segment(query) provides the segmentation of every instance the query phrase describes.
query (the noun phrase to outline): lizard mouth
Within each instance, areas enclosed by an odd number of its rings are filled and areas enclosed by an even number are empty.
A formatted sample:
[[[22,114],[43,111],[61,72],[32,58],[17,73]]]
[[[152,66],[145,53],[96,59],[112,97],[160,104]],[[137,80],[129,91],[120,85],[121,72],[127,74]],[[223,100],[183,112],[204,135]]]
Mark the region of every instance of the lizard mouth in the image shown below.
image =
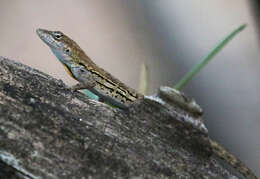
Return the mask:
[[[53,45],[55,41],[50,33],[50,31],[43,29],[38,28],[36,31],[37,35],[39,36],[41,40],[49,46],[56,49],[56,46]]]
[[[46,37],[45,33],[46,34],[47,34],[47,30],[41,29],[40,28],[36,30],[37,35],[41,38],[40,39],[44,41],[44,40]]]

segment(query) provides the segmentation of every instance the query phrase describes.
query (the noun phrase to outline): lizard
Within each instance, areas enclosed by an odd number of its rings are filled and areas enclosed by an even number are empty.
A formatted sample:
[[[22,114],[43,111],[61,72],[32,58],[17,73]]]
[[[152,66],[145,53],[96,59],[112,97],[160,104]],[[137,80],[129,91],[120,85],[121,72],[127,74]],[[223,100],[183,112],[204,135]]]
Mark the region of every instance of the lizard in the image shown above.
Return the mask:
[[[122,109],[127,109],[127,107],[137,99],[142,99],[144,96],[133,89],[127,86],[114,77],[109,73],[95,64],[85,53],[79,46],[79,45],[63,33],[59,31],[50,31],[43,29],[37,29],[37,33],[40,38],[49,46],[51,50],[54,54],[64,66],[71,77],[80,82],[70,88],[73,90],[87,89],[96,95],[102,100],[112,105]]]
[[[72,90],[88,89],[89,90],[96,95],[106,102],[115,106],[122,109],[126,109],[137,100],[145,98],[144,96],[133,89],[127,86],[114,77],[109,73],[104,70],[94,63],[85,53],[76,42],[63,33],[59,31],[53,31],[42,29],[37,29],[36,32],[42,41],[48,45],[53,53],[64,66],[67,71],[71,77],[78,81],[79,83],[71,87]],[[212,148],[213,154],[217,156],[226,162],[241,173],[244,177],[249,179],[253,179],[257,178],[254,174],[245,164],[232,154],[230,153],[220,145],[214,141],[210,139],[210,143]],[[176,98],[182,98],[182,95],[180,95]],[[195,102],[191,101],[189,102],[193,104]],[[177,96],[180,93],[176,93]]]

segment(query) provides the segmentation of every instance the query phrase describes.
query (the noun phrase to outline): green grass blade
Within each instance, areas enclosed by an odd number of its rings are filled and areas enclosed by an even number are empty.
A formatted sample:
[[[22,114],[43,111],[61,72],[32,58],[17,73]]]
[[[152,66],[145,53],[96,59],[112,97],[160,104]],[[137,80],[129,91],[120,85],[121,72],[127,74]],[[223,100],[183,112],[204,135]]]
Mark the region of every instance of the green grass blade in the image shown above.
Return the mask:
[[[193,67],[180,81],[176,84],[174,88],[178,90],[181,90],[186,84],[189,81],[211,60],[213,59],[213,58],[233,37],[243,30],[246,26],[246,24],[244,24],[240,26],[227,36],[222,42],[217,45],[215,49],[214,49],[198,64],[194,66]]]

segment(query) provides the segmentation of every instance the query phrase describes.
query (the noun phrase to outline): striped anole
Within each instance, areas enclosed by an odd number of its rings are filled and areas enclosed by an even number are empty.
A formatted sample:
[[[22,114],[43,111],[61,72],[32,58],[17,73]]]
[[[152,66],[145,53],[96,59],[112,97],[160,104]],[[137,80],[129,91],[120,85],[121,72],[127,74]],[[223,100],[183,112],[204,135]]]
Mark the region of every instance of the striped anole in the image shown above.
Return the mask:
[[[70,76],[80,82],[72,87],[73,90],[88,89],[99,97],[106,102],[122,109],[127,109],[130,104],[139,99],[145,98],[144,96],[133,89],[128,87],[110,74],[95,64],[74,41],[60,31],[52,31],[41,29],[37,29],[37,33],[40,38],[49,46],[51,50],[54,54],[64,66]],[[214,141],[210,140],[211,145],[213,153],[221,159],[225,161],[240,172],[245,178],[251,178],[255,179],[256,177],[251,170],[238,159]],[[182,108],[185,108],[185,111],[191,112],[197,109],[194,106],[195,100],[187,101],[182,94],[177,91],[173,90],[168,94],[173,100],[176,104],[179,103]],[[183,114],[182,118],[186,116]]]
[[[75,79],[80,82],[71,88],[74,90],[87,89],[96,95],[102,100],[117,107],[125,109],[127,108],[129,104],[133,103],[135,100],[144,98],[142,97],[144,96],[133,89],[127,86],[112,76],[112,75],[96,65],[74,41],[60,31],[52,31],[41,29],[37,29],[37,33],[40,38],[49,46],[51,50],[59,60],[64,66],[68,73]]]

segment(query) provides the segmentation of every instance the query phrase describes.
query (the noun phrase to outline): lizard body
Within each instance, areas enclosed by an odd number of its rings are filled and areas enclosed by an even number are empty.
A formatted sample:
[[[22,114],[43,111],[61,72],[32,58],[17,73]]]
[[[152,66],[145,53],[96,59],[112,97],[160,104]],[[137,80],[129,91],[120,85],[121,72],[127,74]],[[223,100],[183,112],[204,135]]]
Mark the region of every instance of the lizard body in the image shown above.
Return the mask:
[[[60,31],[52,31],[41,29],[37,29],[37,33],[40,38],[49,46],[51,50],[54,54],[64,66],[70,76],[80,82],[71,88],[75,89],[73,90],[85,89],[89,90],[98,96],[103,100],[107,102],[120,108],[127,109],[128,105],[139,99],[142,99],[144,96],[133,89],[128,87],[118,80],[112,76],[112,75],[96,65],[84,52],[74,41]],[[214,141],[210,139],[210,144],[212,148],[213,154],[222,159],[230,165],[241,173],[245,178],[252,179],[256,179],[256,177],[251,170],[238,159]],[[190,108],[189,106],[195,106],[193,101],[182,100],[183,96],[181,93],[172,91],[178,96],[173,99],[179,103],[185,103],[180,105],[181,106],[186,108]],[[198,110],[197,108],[191,107],[190,111]],[[202,111],[198,111],[199,115]]]
[[[128,87],[117,79],[112,76],[112,75],[96,65],[74,41],[67,36],[61,32],[57,31],[50,31],[42,29],[37,29],[37,33],[42,40],[47,44],[55,55],[64,66],[68,73],[75,79],[80,82],[76,85],[72,87],[74,90],[85,89],[89,90],[98,96],[103,100],[107,102],[120,108],[127,108],[127,106],[135,101],[135,100],[143,98],[143,95],[137,92],[133,89]]]

